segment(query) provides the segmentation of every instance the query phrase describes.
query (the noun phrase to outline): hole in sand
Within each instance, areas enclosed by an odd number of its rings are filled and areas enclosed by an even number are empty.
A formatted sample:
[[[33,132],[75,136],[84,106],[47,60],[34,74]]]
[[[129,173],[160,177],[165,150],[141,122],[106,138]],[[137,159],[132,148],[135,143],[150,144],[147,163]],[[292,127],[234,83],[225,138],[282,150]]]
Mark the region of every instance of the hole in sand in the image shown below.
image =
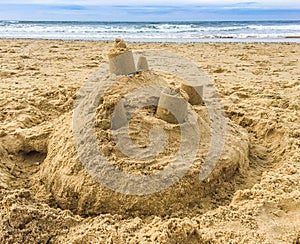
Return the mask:
[[[31,150],[27,152],[21,151],[19,153],[24,160],[25,162],[30,163],[42,163],[45,159],[47,155],[46,153],[40,152],[35,150]]]

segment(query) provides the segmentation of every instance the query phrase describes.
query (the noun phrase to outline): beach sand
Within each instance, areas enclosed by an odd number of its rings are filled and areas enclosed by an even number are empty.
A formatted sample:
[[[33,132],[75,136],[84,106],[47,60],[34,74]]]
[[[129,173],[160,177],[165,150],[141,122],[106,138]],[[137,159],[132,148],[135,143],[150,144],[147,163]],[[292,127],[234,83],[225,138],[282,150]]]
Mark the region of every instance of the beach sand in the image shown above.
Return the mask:
[[[100,209],[98,204],[84,202],[85,196],[101,192],[78,167],[78,157],[75,152],[71,130],[71,118],[77,93],[82,84],[96,71],[101,63],[106,62],[113,43],[78,41],[17,40],[1,39],[0,44],[0,184],[0,243],[203,243],[300,243],[300,44],[154,44],[132,43],[128,45],[134,50],[157,49],[167,50],[179,53],[197,64],[212,80],[223,101],[228,120],[241,131],[248,135],[247,169],[242,171],[230,169],[219,183],[213,183],[207,194],[197,202],[197,206],[184,205],[184,201],[179,201],[181,205],[172,206],[167,202],[168,211],[155,211],[149,208],[149,213],[137,210],[136,206],[129,207],[124,204],[124,212],[113,194],[107,208]],[[104,191],[103,200],[109,199],[108,192]],[[159,194],[153,198],[159,202]]]

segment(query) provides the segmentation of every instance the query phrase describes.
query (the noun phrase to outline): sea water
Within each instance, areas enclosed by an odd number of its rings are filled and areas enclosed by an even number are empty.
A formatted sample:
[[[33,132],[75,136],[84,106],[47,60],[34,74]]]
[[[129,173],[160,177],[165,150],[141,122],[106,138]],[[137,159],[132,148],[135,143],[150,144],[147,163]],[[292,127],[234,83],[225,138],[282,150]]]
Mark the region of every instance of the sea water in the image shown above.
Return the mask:
[[[123,38],[127,41],[136,42],[165,42],[186,43],[209,42],[295,42],[300,43],[300,21],[211,21],[189,22],[85,22],[63,21],[0,21],[0,38],[22,38],[45,39],[80,40],[93,40],[110,41],[118,37]]]

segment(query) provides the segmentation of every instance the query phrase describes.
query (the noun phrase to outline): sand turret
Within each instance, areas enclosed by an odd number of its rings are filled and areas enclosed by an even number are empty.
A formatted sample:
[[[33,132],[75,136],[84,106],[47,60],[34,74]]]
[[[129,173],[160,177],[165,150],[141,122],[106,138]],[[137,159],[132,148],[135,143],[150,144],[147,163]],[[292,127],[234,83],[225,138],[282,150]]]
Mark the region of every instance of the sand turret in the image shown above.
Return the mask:
[[[186,92],[189,98],[188,100],[191,105],[202,105],[203,103],[203,98],[202,100],[203,92],[203,86],[201,85],[188,84],[182,83],[181,85],[181,89]]]
[[[175,124],[179,123],[179,124],[184,122],[186,118],[187,114],[187,102],[182,98],[176,95],[172,95],[164,93],[162,93],[160,97],[156,114],[159,118],[169,123]]]
[[[117,75],[128,75],[128,74],[136,72],[136,70],[133,56],[132,52],[127,46],[125,42],[121,39],[116,39],[114,44],[114,48],[110,50],[109,55],[109,62],[110,72]]]
[[[137,66],[137,70],[140,71],[148,71],[149,69],[148,63],[146,57],[144,56],[140,56],[138,60]]]

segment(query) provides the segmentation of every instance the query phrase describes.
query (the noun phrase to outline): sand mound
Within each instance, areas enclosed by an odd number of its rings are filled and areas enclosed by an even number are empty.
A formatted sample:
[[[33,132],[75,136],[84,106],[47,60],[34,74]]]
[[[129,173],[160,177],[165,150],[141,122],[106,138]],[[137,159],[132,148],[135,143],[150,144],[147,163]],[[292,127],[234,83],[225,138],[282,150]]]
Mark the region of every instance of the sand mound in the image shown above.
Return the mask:
[[[68,209],[76,213],[84,215],[93,215],[103,213],[119,214],[136,216],[143,215],[169,215],[175,212],[185,211],[199,208],[202,203],[202,199],[225,180],[230,178],[238,171],[244,172],[248,165],[248,158],[249,144],[247,132],[240,127],[229,121],[227,131],[225,148],[220,163],[208,178],[204,181],[199,181],[199,173],[205,157],[210,140],[210,119],[205,106],[194,106],[198,124],[201,129],[199,150],[194,164],[184,177],[171,187],[150,195],[140,196],[127,195],[115,192],[96,182],[89,174],[80,161],[72,140],[71,119],[71,114],[66,115],[61,118],[48,145],[48,153],[39,175],[40,179],[45,185],[47,190],[52,193],[57,204],[63,209]],[[114,110],[121,98],[125,98],[129,111],[131,106],[130,102],[138,97],[130,97],[126,99],[125,95],[136,89],[152,86],[162,86],[172,88],[166,80],[151,72],[143,72],[135,77],[126,76],[119,78],[117,82],[106,90],[101,102],[96,111],[95,129],[99,145],[108,161],[117,168],[127,173],[139,175],[150,175],[164,169],[173,159],[180,147],[181,139],[180,125],[168,123],[158,118],[156,114],[156,106],[150,106],[136,111],[130,121],[130,136],[134,144],[142,148],[149,148],[139,156],[147,159],[149,155],[150,142],[149,133],[153,127],[158,126],[164,129],[168,138],[168,142],[164,150],[152,159],[146,160],[133,159],[121,152],[119,142],[114,140],[114,137],[124,133],[123,127],[112,131],[110,124]],[[148,99],[156,100],[157,105],[159,97],[153,93]],[[185,154],[188,159],[192,145],[186,148]],[[85,131],[83,130],[78,136],[84,136]],[[87,152],[87,158],[93,152]],[[126,145],[128,150],[131,150],[130,145]]]

